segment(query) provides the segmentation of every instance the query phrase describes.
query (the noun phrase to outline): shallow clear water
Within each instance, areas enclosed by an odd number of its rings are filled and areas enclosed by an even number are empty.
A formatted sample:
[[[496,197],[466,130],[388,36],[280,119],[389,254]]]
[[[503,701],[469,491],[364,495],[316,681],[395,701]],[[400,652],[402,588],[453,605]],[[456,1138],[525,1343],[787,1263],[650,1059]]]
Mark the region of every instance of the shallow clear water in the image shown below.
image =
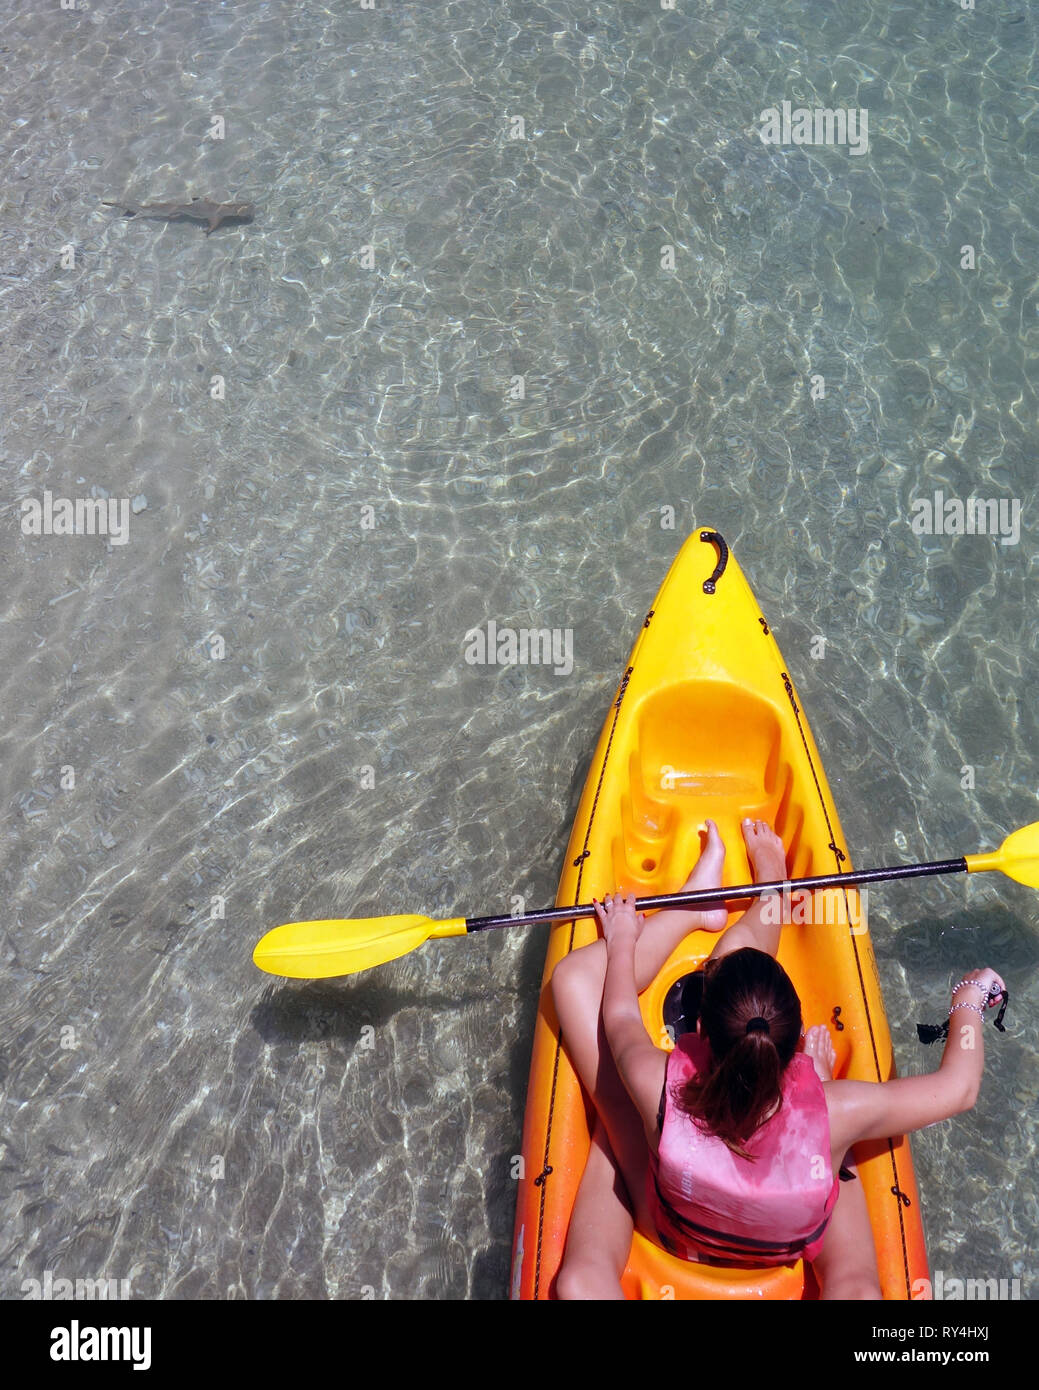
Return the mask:
[[[12,5],[0,22],[4,186],[0,190],[0,589],[2,995],[2,1296],[18,1298],[26,1278],[127,1277],[137,1297],[503,1297],[507,1289],[517,1153],[544,934],[436,943],[366,976],[306,986],[260,977],[249,960],[257,936],[282,920],[414,910],[445,916],[548,904],[594,739],[648,602],[694,518],[726,534],[774,625],[820,743],[855,861],[863,865],[985,848],[1037,815],[1035,369],[1039,335],[1036,196],[1038,7],[716,3],[686,14],[606,4],[174,5],[125,0],[102,9]],[[1024,1277],[1036,1260],[1036,939],[1034,895],[997,877],[877,890],[870,920],[901,1070],[935,1064],[915,1041],[915,1021],[942,1016],[950,981],[980,963],[1002,971],[1013,993],[1006,1037],[993,1035],[978,1108],[914,1140],[932,1266],[961,1277]],[[761,143],[759,112],[780,103],[869,108],[869,151]],[[574,630],[574,670],[467,665],[465,632],[486,623]],[[136,499],[125,546],[91,535],[22,535],[22,500],[54,496]],[[1020,538],[915,534],[912,503],[934,494],[1019,501]],[[255,221],[219,229],[121,216],[101,200],[183,200],[252,200]]]

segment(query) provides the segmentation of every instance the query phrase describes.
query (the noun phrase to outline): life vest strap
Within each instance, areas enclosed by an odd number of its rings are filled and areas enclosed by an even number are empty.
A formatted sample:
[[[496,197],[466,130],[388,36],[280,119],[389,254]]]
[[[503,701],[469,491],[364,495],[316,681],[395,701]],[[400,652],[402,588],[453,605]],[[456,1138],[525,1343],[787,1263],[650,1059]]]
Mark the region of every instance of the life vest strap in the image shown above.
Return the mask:
[[[653,1177],[656,1194],[663,1211],[679,1230],[693,1238],[696,1243],[707,1243],[710,1251],[739,1256],[779,1257],[799,1258],[806,1247],[821,1237],[830,1219],[829,1211],[814,1233],[790,1242],[780,1243],[758,1240],[729,1232],[721,1232],[691,1220],[675,1210],[661,1192],[657,1176],[654,1172]]]

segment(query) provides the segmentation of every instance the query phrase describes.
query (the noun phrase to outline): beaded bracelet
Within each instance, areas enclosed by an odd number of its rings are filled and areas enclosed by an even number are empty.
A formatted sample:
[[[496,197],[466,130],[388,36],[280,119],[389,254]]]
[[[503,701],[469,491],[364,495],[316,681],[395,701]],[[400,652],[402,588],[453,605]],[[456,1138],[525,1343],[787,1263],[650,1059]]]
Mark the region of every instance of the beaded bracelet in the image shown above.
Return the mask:
[[[984,1009],[978,1006],[965,1002],[963,1003],[953,1004],[949,1011],[949,1016],[951,1017],[952,1012],[958,1009],[967,1009],[978,1013],[984,1022],[985,1013]]]
[[[940,1025],[917,1024],[918,1039],[925,1044],[933,1043],[939,1038],[949,1038],[949,1023],[948,1019]],[[1009,1000],[1009,992],[1005,987],[997,991],[994,986],[993,991],[985,996],[986,1005],[993,1005],[997,992],[1002,1001],[997,1015],[993,1021],[994,1028],[1001,1033],[1006,1031],[1003,1020]],[[978,1013],[983,1023],[985,1018],[985,1008],[969,1003],[963,1002],[952,1004],[949,1010],[949,1018],[956,1009],[965,1008]],[[964,985],[971,984],[983,989],[978,981],[962,980],[954,987],[953,994]]]
[[[970,986],[981,989],[987,1000],[989,996],[988,992],[982,984],[978,981],[964,978],[952,987],[951,993],[955,994],[961,987]]]

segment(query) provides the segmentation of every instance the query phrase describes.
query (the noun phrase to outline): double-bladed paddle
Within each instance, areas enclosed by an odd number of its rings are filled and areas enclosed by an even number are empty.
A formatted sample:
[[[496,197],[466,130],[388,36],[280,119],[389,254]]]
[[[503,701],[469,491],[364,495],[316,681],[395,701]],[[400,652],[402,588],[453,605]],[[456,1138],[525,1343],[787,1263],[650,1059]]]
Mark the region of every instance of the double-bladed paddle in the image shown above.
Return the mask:
[[[265,972],[291,978],[324,978],[356,973],[403,956],[431,938],[466,935],[495,928],[561,922],[594,916],[593,903],[539,910],[528,914],[437,920],[416,914],[347,920],[336,919],[291,923],[274,928],[260,940],[253,954],[254,963]],[[1017,882],[1039,888],[1039,825],[1038,821],[1011,833],[997,850],[947,860],[757,884],[715,888],[640,898],[636,903],[638,911],[693,907],[758,897],[768,893],[804,892],[952,873],[998,870]]]

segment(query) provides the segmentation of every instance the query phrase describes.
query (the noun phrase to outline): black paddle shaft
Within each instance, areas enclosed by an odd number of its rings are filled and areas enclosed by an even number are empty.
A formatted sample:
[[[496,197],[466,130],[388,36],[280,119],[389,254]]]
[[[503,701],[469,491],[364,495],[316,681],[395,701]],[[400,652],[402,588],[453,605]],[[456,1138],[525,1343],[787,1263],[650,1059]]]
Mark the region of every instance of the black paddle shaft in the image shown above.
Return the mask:
[[[750,899],[774,892],[812,891],[838,887],[849,887],[891,880],[967,872],[966,857],[954,859],[774,882],[699,890],[684,893],[650,896],[635,900],[638,911],[647,911],[665,908],[687,908],[735,900]],[[594,904],[538,910],[530,914],[482,917],[466,919],[466,934],[503,927],[561,922],[594,916]]]

